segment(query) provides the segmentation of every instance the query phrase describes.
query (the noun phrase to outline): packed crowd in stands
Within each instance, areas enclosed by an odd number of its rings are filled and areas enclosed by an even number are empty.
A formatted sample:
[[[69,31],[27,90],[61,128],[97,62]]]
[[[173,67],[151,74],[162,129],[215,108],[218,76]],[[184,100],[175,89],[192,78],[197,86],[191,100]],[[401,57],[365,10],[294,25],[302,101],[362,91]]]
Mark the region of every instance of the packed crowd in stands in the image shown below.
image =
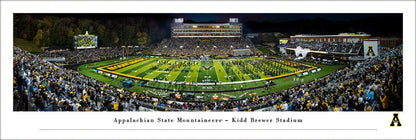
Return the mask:
[[[177,56],[184,56],[191,55],[189,56],[212,55],[228,55],[233,56],[238,55],[232,50],[239,49],[250,49],[251,54],[257,54],[262,53],[256,49],[251,41],[247,38],[172,38],[170,39],[165,39],[161,41],[158,45],[157,49],[154,49],[153,53],[154,55]]]
[[[347,67],[318,80],[316,80],[288,90],[274,94],[276,96],[280,99],[276,105],[277,110],[292,110],[315,111],[356,111],[389,110],[402,110],[403,92],[403,65],[402,48],[396,48],[395,50],[384,52],[381,57],[358,63],[351,67]]]
[[[49,58],[60,57],[65,57],[65,61],[64,64],[74,64],[90,62],[99,61],[105,60],[113,58],[122,57],[123,55],[123,48],[119,47],[109,47],[104,49],[100,48],[91,49],[75,50],[54,51],[52,51],[44,52],[40,54],[39,53],[39,57],[45,57]],[[142,48],[125,48],[125,56],[130,55],[136,54],[137,51],[142,50],[144,49]]]
[[[132,92],[125,90],[119,90],[115,87],[80,74],[75,71],[59,67],[51,63],[42,61],[39,57],[19,48],[14,47],[13,56],[13,83],[14,111],[138,111],[140,106],[151,106],[171,111],[175,110],[186,111],[205,111],[209,110],[216,111],[247,111],[258,109],[257,106],[266,107],[273,107],[279,111],[371,111],[394,110],[402,110],[403,106],[403,55],[402,46],[389,51],[383,52],[377,57],[367,61],[357,62],[355,65],[343,68],[326,76],[307,83],[282,91],[266,95],[237,100],[221,101],[214,102],[210,101],[184,102],[170,101],[166,98],[158,99],[149,96],[144,92],[140,93]]]
[[[117,91],[116,88],[86,76],[82,75],[75,71],[69,69],[61,68],[51,63],[42,61],[39,57],[14,46],[14,77],[13,81],[14,85],[13,91],[14,97],[14,110],[41,111],[86,111],[93,110],[97,111],[112,110],[129,110],[126,108],[134,108],[135,103],[132,103],[133,100],[124,100],[131,97],[122,98],[121,91]],[[149,98],[145,98],[140,101],[150,102]],[[144,95],[134,96],[138,99]],[[122,107],[125,103],[129,104],[128,106]],[[120,105],[120,108],[119,108],[115,105]]]
[[[350,43],[330,42],[293,42],[291,41],[284,45],[282,45],[282,47],[295,48],[299,46],[303,48],[308,48],[315,51],[322,51],[332,53],[350,53],[354,54],[359,52],[360,48],[362,48],[362,43]]]

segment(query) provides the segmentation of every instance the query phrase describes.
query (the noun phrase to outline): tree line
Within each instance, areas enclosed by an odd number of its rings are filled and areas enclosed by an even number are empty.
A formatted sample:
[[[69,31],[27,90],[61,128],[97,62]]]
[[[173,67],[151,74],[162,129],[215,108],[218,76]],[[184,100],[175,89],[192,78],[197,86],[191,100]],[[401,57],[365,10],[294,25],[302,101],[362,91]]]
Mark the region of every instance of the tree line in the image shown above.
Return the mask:
[[[103,15],[88,16],[82,15],[47,15],[25,14],[14,14],[14,37],[23,39],[28,41],[32,41],[37,47],[50,47],[73,48],[74,44],[74,36],[76,35],[85,34],[86,30],[91,35],[98,35],[98,46],[108,46],[113,47],[127,45],[144,45],[156,42],[169,35],[168,29],[159,27],[165,26],[169,27],[168,17],[164,20],[149,18],[145,16],[141,17],[109,16],[107,18]]]

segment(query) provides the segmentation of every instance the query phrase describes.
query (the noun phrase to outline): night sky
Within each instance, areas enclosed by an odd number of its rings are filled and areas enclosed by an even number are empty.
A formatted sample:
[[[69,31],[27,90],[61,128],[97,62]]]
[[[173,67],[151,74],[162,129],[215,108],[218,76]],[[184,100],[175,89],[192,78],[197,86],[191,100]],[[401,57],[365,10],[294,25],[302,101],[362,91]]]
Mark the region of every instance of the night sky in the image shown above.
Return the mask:
[[[111,20],[116,21],[122,21],[128,18],[143,18],[152,21],[156,21],[159,29],[163,29],[159,32],[170,32],[170,23],[172,23],[174,18],[184,18],[184,21],[189,23],[202,22],[228,22],[229,18],[239,18],[239,22],[243,24],[243,33],[270,32],[280,32],[288,35],[301,34],[337,34],[343,32],[363,32],[368,33],[374,36],[387,37],[402,37],[403,31],[403,15],[400,13],[322,13],[324,14],[316,13],[311,14],[309,13],[224,13],[173,13],[169,14],[159,13],[147,13],[143,14],[139,13],[119,14],[111,13],[89,14],[29,14],[41,16],[45,15],[61,17],[68,17],[82,19],[90,19],[94,21],[107,21]],[[161,37],[170,37],[166,34]],[[26,15],[24,14],[14,14],[17,15]]]
[[[355,14],[343,13],[316,13],[311,14],[309,13],[174,13],[170,14],[150,13],[139,14],[134,13],[122,14],[107,13],[91,14],[83,14],[75,13],[73,14],[29,14],[32,15],[44,15],[65,16],[70,17],[93,18],[110,19],[114,18],[135,17],[139,17],[152,18],[158,20],[166,20],[166,18],[183,18],[189,22],[228,22],[229,18],[239,18],[239,22],[272,22],[276,23],[281,22],[299,20],[313,20],[319,18],[332,21],[338,21],[347,22],[352,20],[372,18],[390,17],[402,19],[402,13],[359,13]],[[396,22],[402,22],[401,20]],[[20,14],[14,14],[17,15],[22,15]]]
[[[260,13],[252,14],[189,14],[169,14],[170,17],[179,17],[184,18],[185,22],[228,22],[229,18],[239,18],[239,22],[243,23],[244,33],[263,32],[281,32],[289,35],[300,34],[337,34],[343,32],[349,32],[353,33],[358,32],[363,32],[371,34],[372,36],[387,37],[402,37],[403,31],[403,18],[401,13],[375,13],[341,14],[334,13],[322,14],[304,14],[298,13],[294,14],[287,13],[271,14],[267,13],[263,14]]]
[[[227,22],[228,18],[232,18],[234,17],[239,18],[240,23],[241,22],[246,22],[251,21],[256,22],[265,22],[263,21],[278,22],[291,21],[296,20],[309,19],[314,20],[312,19],[320,18],[332,21],[343,21],[345,22],[353,20],[360,19],[376,17],[390,16],[397,17],[401,17],[401,14],[271,14],[265,13],[267,14],[169,14],[170,16],[175,17],[181,17],[185,19],[186,20],[188,20],[196,22]]]

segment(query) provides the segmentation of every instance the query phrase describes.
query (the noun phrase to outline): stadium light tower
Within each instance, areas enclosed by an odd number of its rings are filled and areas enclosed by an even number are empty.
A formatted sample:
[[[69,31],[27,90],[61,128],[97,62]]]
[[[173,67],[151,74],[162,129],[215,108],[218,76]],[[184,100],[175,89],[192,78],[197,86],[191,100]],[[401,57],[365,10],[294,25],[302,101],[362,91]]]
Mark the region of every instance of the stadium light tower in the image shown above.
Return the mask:
[[[123,56],[122,59],[126,58],[125,57],[125,50],[126,46],[122,46],[123,50],[122,51]]]

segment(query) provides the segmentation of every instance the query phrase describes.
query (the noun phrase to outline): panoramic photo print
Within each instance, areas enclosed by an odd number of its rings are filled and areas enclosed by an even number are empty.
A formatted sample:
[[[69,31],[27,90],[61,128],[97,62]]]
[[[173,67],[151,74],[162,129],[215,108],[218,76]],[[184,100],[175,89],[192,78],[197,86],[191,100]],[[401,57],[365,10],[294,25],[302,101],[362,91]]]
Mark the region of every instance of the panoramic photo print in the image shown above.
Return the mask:
[[[219,111],[237,112],[242,111],[322,111],[327,112],[356,111],[403,111],[403,14],[377,13],[332,14],[240,13],[162,13],[142,14],[138,13],[124,14],[103,13],[99,14],[36,14],[14,13],[13,18],[13,111],[100,111],[104,112],[113,111],[176,111],[180,112]]]

